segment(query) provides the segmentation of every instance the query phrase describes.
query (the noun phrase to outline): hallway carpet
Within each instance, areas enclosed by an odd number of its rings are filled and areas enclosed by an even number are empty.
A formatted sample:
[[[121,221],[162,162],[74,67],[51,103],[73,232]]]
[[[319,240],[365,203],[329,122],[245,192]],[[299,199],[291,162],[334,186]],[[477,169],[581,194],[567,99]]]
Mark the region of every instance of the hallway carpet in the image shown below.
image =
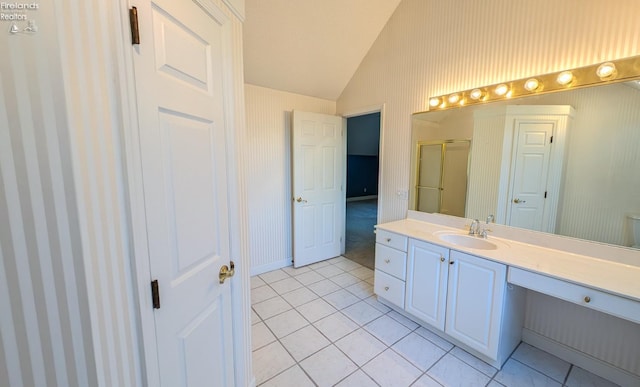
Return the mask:
[[[377,199],[369,199],[371,200],[353,201],[346,203],[346,226],[345,257],[370,269],[374,269],[375,249],[375,241],[374,226],[377,221]]]

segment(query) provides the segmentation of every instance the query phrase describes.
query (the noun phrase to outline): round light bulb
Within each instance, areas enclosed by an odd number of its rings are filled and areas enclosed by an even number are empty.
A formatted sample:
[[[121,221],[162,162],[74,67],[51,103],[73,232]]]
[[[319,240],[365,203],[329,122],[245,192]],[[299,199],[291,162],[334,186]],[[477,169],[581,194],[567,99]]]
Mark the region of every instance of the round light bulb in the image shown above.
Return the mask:
[[[482,98],[484,93],[479,89],[473,89],[470,93],[470,98],[474,100],[478,100]]]
[[[565,86],[570,84],[573,80],[573,75],[571,71],[566,71],[562,72],[558,75],[557,80],[558,84]]]
[[[448,98],[449,103],[453,104],[457,103],[460,99],[460,98],[459,94],[450,94]]]
[[[437,107],[440,103],[440,98],[434,97],[429,100],[429,105],[432,107]]]
[[[509,90],[508,86],[505,84],[499,84],[495,89],[495,94],[502,96],[506,94]]]
[[[527,91],[533,92],[538,90],[540,87],[540,83],[537,78],[533,78],[529,79],[525,82],[524,87]]]
[[[608,80],[614,78],[616,74],[616,65],[610,62],[607,62],[602,64],[597,68],[596,73],[598,77],[602,80]]]

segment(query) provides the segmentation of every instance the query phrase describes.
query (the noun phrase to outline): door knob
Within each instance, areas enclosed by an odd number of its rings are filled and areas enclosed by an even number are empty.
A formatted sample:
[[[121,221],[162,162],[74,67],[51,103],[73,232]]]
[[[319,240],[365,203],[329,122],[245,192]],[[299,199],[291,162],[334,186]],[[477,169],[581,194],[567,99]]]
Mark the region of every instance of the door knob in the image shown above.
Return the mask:
[[[299,196],[296,200],[296,202],[301,203],[301,202],[303,203],[307,203],[307,200],[305,200],[300,197]]]
[[[521,200],[518,198],[517,198],[513,200],[513,203],[517,203],[515,204],[522,203],[526,203],[526,201],[525,200]]]
[[[235,272],[235,266],[233,261],[230,261],[230,267],[226,266],[228,265],[224,265],[220,268],[219,277],[219,284],[223,284],[227,278],[230,278],[234,276]]]

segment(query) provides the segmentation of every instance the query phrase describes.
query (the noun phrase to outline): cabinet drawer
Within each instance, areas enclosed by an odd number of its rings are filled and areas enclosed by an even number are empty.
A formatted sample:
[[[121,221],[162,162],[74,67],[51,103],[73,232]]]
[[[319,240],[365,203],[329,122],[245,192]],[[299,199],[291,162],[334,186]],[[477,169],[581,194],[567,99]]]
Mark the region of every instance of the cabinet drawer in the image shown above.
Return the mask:
[[[508,277],[508,282],[571,302],[628,320],[638,323],[640,323],[640,302],[635,301],[622,297],[583,286],[517,268],[509,268]]]
[[[406,253],[386,246],[377,242],[375,252],[375,269],[382,271],[400,279],[405,280],[406,272]]]
[[[405,282],[387,274],[379,270],[375,270],[374,285],[374,292],[380,297],[404,309],[405,286]]]
[[[376,242],[383,245],[391,247],[395,249],[407,252],[407,237],[402,235],[397,234],[383,230],[376,230]]]

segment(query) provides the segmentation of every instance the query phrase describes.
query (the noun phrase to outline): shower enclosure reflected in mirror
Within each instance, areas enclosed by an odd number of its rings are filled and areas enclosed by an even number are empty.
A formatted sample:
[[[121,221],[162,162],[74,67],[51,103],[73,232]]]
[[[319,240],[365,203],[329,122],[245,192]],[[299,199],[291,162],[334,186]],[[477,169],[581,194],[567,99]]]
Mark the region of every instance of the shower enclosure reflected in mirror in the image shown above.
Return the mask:
[[[413,186],[415,201],[415,207],[418,211],[429,212],[435,212],[457,216],[464,216],[467,187],[467,176],[470,144],[470,140],[438,140],[436,141],[418,141],[414,149],[414,162],[416,171]]]

